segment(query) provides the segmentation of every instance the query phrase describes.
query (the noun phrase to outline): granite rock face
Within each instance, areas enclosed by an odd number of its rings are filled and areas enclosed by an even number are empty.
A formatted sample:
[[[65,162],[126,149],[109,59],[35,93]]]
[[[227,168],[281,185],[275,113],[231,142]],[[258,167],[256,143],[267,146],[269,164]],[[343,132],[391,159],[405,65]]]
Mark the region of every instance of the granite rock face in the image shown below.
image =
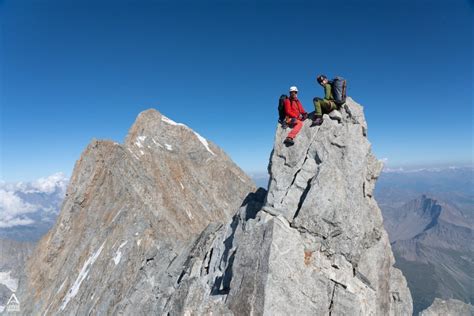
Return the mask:
[[[471,305],[455,299],[443,300],[436,298],[433,303],[430,307],[420,312],[419,316],[470,316],[474,315],[474,307]]]
[[[148,110],[140,114],[131,128],[123,145],[109,141],[92,141],[77,161],[58,220],[50,232],[41,240],[28,264],[28,286],[21,290],[20,300],[23,314],[115,314],[121,312],[132,314],[147,314],[151,311],[162,310],[178,276],[167,270],[175,262],[181,264],[180,257],[186,258],[196,238],[211,223],[223,223],[230,219],[247,195],[256,189],[252,181],[222,150],[182,124],[175,123],[155,110]]]
[[[26,312],[80,314],[175,315],[408,315],[412,313],[411,296],[402,273],[393,266],[394,260],[379,208],[371,195],[382,165],[371,153],[362,107],[350,99],[334,120],[325,114],[322,126],[312,128],[307,120],[293,146],[287,148],[283,143],[288,131],[278,126],[269,166],[270,179],[268,193],[263,189],[255,190],[249,179],[216,147],[204,142],[191,131],[154,112],[141,114],[132,128],[124,146],[107,142],[96,142],[89,147],[78,162],[61,215],[55,227],[42,241],[30,265],[30,281],[25,297],[32,301]]]
[[[214,228],[201,236],[198,249],[187,263],[165,312],[171,315],[208,314],[212,313],[234,315],[410,315],[412,311],[412,299],[405,279],[400,271],[393,267],[394,261],[387,234],[382,224],[381,212],[372,196],[374,184],[383,166],[371,153],[370,145],[366,137],[367,127],[361,107],[350,99],[340,113],[341,119],[332,120],[326,115],[321,127],[311,127],[308,120],[290,148],[282,144],[288,131],[278,127],[269,166],[270,180],[268,194],[264,200],[263,194],[256,194],[246,203],[226,226]]]
[[[330,311],[344,313],[344,309],[349,307],[352,314],[368,315],[411,314],[411,297],[402,274],[392,266],[394,261],[387,234],[383,226],[382,214],[373,197],[375,182],[382,169],[382,164],[371,153],[370,144],[367,138],[367,126],[361,106],[349,99],[341,111],[342,120],[332,120],[326,116],[321,127],[304,128],[297,138],[294,147],[287,148],[279,142],[284,136],[284,131],[278,130],[269,168],[270,176],[270,184],[265,208],[271,213],[284,217],[292,228],[300,233],[302,244],[306,252],[323,259],[313,261],[312,266],[321,270],[320,276],[333,283],[334,294]]]

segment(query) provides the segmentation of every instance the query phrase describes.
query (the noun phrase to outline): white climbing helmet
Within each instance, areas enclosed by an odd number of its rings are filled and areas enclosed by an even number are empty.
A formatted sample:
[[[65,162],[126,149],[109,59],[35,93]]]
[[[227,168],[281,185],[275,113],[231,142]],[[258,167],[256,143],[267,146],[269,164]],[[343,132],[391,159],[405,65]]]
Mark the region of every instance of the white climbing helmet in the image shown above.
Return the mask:
[[[292,91],[298,92],[298,88],[296,86],[292,86],[289,88],[289,92],[294,92]]]

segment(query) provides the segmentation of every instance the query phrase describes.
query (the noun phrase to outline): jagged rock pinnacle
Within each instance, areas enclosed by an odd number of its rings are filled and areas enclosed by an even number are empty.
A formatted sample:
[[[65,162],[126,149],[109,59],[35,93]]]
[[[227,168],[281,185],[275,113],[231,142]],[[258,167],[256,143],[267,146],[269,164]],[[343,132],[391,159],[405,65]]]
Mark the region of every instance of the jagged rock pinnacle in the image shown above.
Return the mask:
[[[349,98],[339,120],[331,120],[326,114],[320,127],[311,127],[308,120],[290,148],[282,144],[288,131],[278,126],[269,165],[270,183],[266,199],[261,195],[255,197],[252,204],[245,204],[227,226],[202,235],[200,241],[209,245],[207,250],[200,249],[200,258],[186,266],[177,288],[165,310],[171,314],[185,314],[191,312],[205,314],[212,311],[221,314],[254,315],[410,315],[412,311],[412,300],[404,277],[398,269],[393,268],[394,261],[387,235],[383,227],[381,213],[372,195],[376,180],[383,166],[372,154],[367,137],[367,127],[361,106]],[[205,268],[195,265],[204,259]]]

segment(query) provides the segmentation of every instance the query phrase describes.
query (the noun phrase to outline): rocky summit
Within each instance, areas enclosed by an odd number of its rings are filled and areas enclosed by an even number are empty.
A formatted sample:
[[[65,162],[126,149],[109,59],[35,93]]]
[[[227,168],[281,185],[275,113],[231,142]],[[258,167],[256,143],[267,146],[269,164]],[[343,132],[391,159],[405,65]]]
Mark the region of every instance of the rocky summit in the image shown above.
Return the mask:
[[[394,260],[380,210],[372,194],[382,165],[372,154],[362,107],[349,98],[339,113],[325,116],[322,126],[313,127],[306,121],[293,146],[282,144],[289,130],[278,126],[268,168],[270,176],[268,192],[263,189],[256,190],[248,177],[218,148],[189,129],[153,111],[141,113],[123,145],[110,142],[92,142],[77,163],[60,216],[55,226],[41,242],[29,263],[29,281],[21,296],[26,302],[26,313],[44,314],[214,315],[411,315],[413,302],[403,274],[393,266]]]
[[[252,196],[253,203],[246,203],[226,226],[218,227],[204,233],[199,240],[194,254],[185,266],[170,302],[164,311],[172,315],[189,314],[264,315],[410,315],[412,311],[412,299],[402,272],[393,267],[394,261],[387,234],[383,226],[382,215],[372,195],[376,180],[383,166],[372,154],[367,137],[367,126],[361,106],[349,99],[335,120],[326,115],[321,127],[310,127],[310,121],[306,121],[293,146],[287,147],[283,142],[289,130],[278,127],[268,169],[270,174],[269,189],[265,198],[261,195]]]

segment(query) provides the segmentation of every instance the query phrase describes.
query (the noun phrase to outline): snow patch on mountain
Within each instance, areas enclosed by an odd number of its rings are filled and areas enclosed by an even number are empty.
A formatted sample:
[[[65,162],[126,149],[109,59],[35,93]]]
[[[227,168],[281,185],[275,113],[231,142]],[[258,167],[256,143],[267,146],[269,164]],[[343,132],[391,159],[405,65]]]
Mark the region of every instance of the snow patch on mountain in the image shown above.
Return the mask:
[[[196,132],[194,132],[194,133],[202,144],[203,144],[207,151],[211,153],[213,155],[215,155],[214,152],[212,152],[206,139]]]
[[[77,278],[72,287],[71,287],[63,301],[62,306],[61,304],[60,310],[64,310],[64,309],[72,298],[76,297],[75,296],[78,292],[81,285],[84,280],[88,275],[90,269],[97,259],[102,251],[105,244],[105,241],[101,246],[92,256],[87,259],[82,268]]]
[[[146,136],[138,136],[136,141],[135,144],[137,147],[142,148],[144,147],[143,144],[146,139]]]
[[[125,246],[128,242],[129,241],[126,241],[122,243],[117,250],[116,253],[115,257],[113,259],[116,266],[120,261],[122,256],[121,248]]]
[[[17,292],[16,291],[18,287],[18,279],[12,278],[11,275],[11,271],[8,271],[4,272],[0,272],[0,284],[3,284],[13,292]]]
[[[193,132],[206,149],[209,152],[213,155],[215,155],[215,154],[210,148],[208,143],[206,139],[196,132],[194,130]],[[162,121],[168,124],[175,126],[182,126],[190,130],[191,130],[189,127],[184,124],[180,123],[178,123],[170,119],[163,115],[162,116]]]
[[[188,128],[185,124],[179,123],[176,122],[163,115],[162,116],[162,121],[168,124],[176,126],[182,126]]]

